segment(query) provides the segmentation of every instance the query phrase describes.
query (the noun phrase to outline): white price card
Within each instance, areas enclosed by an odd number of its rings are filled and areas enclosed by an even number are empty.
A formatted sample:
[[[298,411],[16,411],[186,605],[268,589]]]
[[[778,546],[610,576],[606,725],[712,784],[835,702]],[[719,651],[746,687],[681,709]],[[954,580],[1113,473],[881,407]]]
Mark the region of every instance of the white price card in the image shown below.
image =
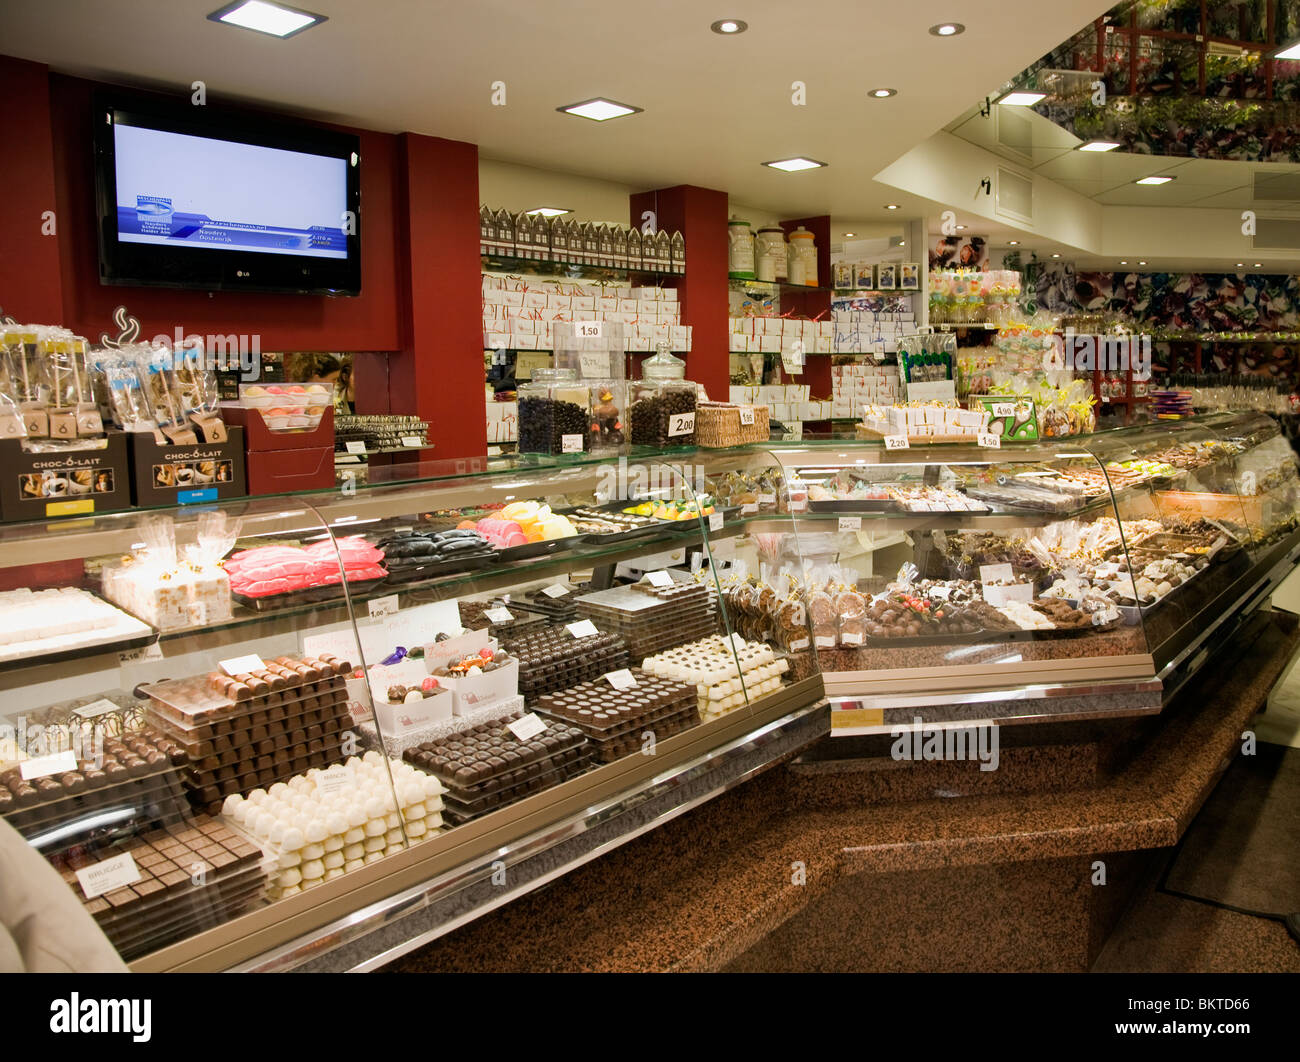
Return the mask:
[[[744,426],[752,426],[755,422],[755,413],[752,406],[740,406],[739,410],[740,424]]]
[[[610,356],[608,352],[602,351],[589,351],[580,353],[581,375],[586,378],[603,377],[610,377]]]
[[[590,620],[584,620],[566,625],[570,633],[576,638],[586,637],[595,635],[599,633],[594,623]]]
[[[782,357],[783,367],[786,373],[793,375],[801,374],[804,367],[804,363],[802,354],[792,351],[782,352]]]
[[[607,673],[604,677],[615,690],[621,691],[636,687],[637,681],[629,669],[622,669]]]
[[[886,450],[905,450],[910,448],[908,436],[904,435],[888,435],[883,438]]]
[[[731,640],[733,645],[736,650],[741,650],[745,649],[747,644],[745,639],[738,633],[733,633],[731,636]]]
[[[542,593],[551,598],[556,598],[564,596],[569,593],[569,587],[561,583],[555,583],[543,589]]]
[[[992,416],[999,418],[1012,417],[1016,416],[1016,407],[1015,403],[993,403],[991,407]]]
[[[345,764],[340,771],[322,771],[315,776],[316,790],[323,796],[329,796],[348,792],[352,786],[352,772]]]
[[[983,589],[983,597],[988,604],[997,607],[1015,601],[1029,603],[1033,601],[1033,585],[1028,583],[1019,583],[1005,586],[999,585],[986,585]]]
[[[265,665],[262,659],[256,653],[220,661],[219,666],[231,677],[264,669]]]
[[[135,649],[119,653],[119,663],[123,665],[164,660],[164,656],[161,644],[157,642]]]
[[[92,899],[103,894],[139,881],[141,877],[139,870],[131,854],[127,852],[88,866],[76,871],[79,882],[87,899]]]
[[[507,727],[519,741],[527,741],[547,730],[547,725],[536,713],[528,713],[516,721],[509,723]]]
[[[514,618],[512,613],[507,609],[503,607],[496,607],[485,611],[484,615],[491,623],[498,624],[512,622]]]
[[[980,565],[980,579],[982,583],[1012,582],[1014,578],[1013,569],[1011,563],[1000,563],[996,564]]]
[[[858,515],[838,518],[838,530],[841,532],[853,532],[860,531],[862,526],[862,519]]]
[[[576,333],[579,338],[601,338],[603,335],[603,322],[597,321],[580,321],[576,323]]]
[[[90,703],[72,709],[72,713],[80,719],[90,719],[101,715],[123,711],[121,706],[106,698],[101,698]]]
[[[27,781],[57,773],[61,774],[77,770],[77,762],[75,754],[72,750],[65,750],[58,753],[26,760],[20,764],[21,779]]]
[[[674,414],[670,415],[667,436],[673,437],[691,434],[695,431],[695,423],[696,413]]]
[[[565,434],[561,436],[561,444],[562,453],[566,454],[583,452],[584,448],[584,436],[579,433],[575,434]]]
[[[986,448],[1000,448],[1001,438],[999,435],[992,433],[979,433],[977,437],[977,445]]]
[[[758,510],[758,502],[750,502],[742,505],[741,510],[741,516],[757,514]]]
[[[366,445],[364,441],[347,441],[345,445],[346,453],[354,455],[363,455],[367,453]]]
[[[929,596],[939,600],[948,600],[951,592],[951,587],[944,585],[935,585],[927,592]]]
[[[368,613],[371,618],[378,618],[398,613],[399,599],[397,593],[368,601]]]
[[[724,520],[723,514],[719,512],[715,512],[709,515],[709,531],[714,532],[719,531],[723,528]]]
[[[403,447],[410,448],[421,448],[426,445],[425,441],[419,437],[415,436],[406,436],[401,438],[401,443]]]
[[[1256,474],[1253,470],[1249,470],[1242,473],[1240,477],[1239,494],[1249,496],[1254,496],[1257,492],[1257,479]]]
[[[653,587],[670,587],[673,583],[673,579],[670,573],[665,570],[646,572],[644,579]]]

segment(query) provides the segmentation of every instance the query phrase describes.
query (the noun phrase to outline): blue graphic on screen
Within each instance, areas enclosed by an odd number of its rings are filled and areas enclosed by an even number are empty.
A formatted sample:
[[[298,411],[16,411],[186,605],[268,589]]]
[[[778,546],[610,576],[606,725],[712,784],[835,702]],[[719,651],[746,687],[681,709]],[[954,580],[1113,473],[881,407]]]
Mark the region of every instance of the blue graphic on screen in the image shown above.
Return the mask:
[[[115,128],[118,235],[119,241],[343,259],[347,257],[347,234],[343,226],[347,203],[347,161],[342,159],[118,124]]]

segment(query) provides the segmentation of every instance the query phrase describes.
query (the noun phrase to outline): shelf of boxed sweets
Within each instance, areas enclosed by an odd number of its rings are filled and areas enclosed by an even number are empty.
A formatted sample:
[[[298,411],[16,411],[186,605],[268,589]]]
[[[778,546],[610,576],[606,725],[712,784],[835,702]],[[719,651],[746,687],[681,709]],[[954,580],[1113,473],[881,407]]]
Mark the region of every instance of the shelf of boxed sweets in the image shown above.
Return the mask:
[[[487,272],[504,273],[517,276],[529,275],[554,280],[586,280],[597,284],[604,280],[630,280],[635,277],[656,280],[678,278],[685,275],[684,270],[653,268],[642,265],[632,266],[607,263],[566,261],[507,255],[486,254],[481,256],[482,269]]]

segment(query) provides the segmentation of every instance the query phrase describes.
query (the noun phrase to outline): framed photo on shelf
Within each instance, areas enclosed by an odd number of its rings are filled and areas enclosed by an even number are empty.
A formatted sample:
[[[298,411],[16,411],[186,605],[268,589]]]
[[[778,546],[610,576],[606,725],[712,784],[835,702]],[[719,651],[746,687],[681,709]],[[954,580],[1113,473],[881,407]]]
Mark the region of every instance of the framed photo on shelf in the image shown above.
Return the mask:
[[[883,263],[877,266],[877,279],[876,286],[877,290],[894,290],[898,287],[897,276],[898,265],[894,263]]]
[[[899,290],[919,290],[919,263],[905,263],[899,263],[898,286]]]

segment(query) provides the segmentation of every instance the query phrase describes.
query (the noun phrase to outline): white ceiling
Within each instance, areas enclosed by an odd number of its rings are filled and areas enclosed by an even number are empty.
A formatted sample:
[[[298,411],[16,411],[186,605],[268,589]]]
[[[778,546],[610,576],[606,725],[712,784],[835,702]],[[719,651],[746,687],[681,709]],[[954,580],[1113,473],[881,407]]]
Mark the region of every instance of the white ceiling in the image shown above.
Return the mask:
[[[220,0],[5,0],[0,6],[0,50],[68,73],[189,92],[191,81],[205,81],[211,101],[248,101],[385,132],[411,131],[475,142],[482,156],[650,188],[685,183],[726,190],[734,199],[790,217],[828,213],[865,222],[885,218],[883,204],[900,201],[903,215],[926,213],[929,205],[871,181],[872,175],[957,117],[970,100],[993,90],[1110,7],[1106,0],[1025,1],[978,5],[890,0],[826,0],[798,6],[785,0],[739,0],[714,6],[687,0],[617,3],[577,0],[294,0],[330,20],[284,42],[206,20]],[[557,113],[556,107],[600,95],[642,107],[645,113],[599,124]],[[831,164],[822,170],[784,175],[759,164],[799,153]],[[712,34],[708,24],[722,17],[744,19],[751,28],[735,38]],[[965,34],[947,40],[928,35],[927,26],[954,17],[967,25]],[[806,82],[807,106],[791,105],[791,82]],[[506,82],[506,107],[491,105],[492,82]],[[893,99],[871,100],[866,91],[881,85],[899,90]]]

